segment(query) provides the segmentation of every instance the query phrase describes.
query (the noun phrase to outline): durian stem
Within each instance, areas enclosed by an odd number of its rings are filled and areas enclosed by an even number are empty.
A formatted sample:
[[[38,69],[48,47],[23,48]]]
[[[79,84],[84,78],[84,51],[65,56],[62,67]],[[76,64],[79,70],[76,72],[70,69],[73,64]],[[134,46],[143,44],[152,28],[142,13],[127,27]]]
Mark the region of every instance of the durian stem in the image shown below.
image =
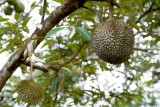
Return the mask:
[[[113,9],[114,5],[110,4],[109,11],[109,20],[112,21],[113,19]]]
[[[32,76],[33,70],[33,63],[34,62],[30,61],[30,75],[29,80],[33,80],[33,74]]]
[[[33,70],[33,63],[31,59],[32,54],[30,52],[29,56],[30,64],[30,73],[29,80],[33,80],[33,74],[32,76]]]
[[[58,98],[59,85],[59,77],[57,73],[56,75],[58,80],[56,84],[55,95],[55,97],[53,101],[53,107],[56,107],[57,98]]]

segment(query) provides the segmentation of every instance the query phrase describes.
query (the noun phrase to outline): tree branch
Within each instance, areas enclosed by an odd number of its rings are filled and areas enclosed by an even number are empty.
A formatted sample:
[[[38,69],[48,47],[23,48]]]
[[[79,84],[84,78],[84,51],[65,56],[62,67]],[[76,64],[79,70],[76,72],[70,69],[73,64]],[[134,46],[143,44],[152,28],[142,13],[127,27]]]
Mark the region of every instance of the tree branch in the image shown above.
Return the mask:
[[[49,69],[51,69],[56,72],[59,70],[58,67],[48,64],[49,65],[44,64],[40,65],[36,64],[33,64],[33,68],[36,69],[40,70],[45,73],[47,73]],[[31,62],[30,61],[26,61],[21,64],[23,64],[27,66],[30,66]]]
[[[48,66],[47,66],[43,64],[43,66],[35,64],[32,65],[34,69],[36,69],[40,70],[44,72],[48,72]],[[26,61],[22,63],[25,64],[23,65],[30,66],[31,62],[30,64],[30,61]]]
[[[56,10],[55,11],[51,13],[51,15],[46,18],[42,24],[42,28],[37,28],[28,40],[21,48],[17,49],[17,51],[10,57],[8,61],[3,67],[0,71],[0,91],[1,91],[7,81],[11,76],[16,69],[23,63],[24,63],[27,57],[28,57],[28,53],[27,55],[26,53],[24,57],[24,52],[26,52],[28,47],[32,44],[35,44],[32,47],[33,50],[30,50],[33,52],[34,50],[44,38],[48,31],[49,31],[57,24],[63,19],[70,14],[79,8],[79,4],[77,0],[66,0],[66,2]],[[99,0],[100,1],[112,2],[112,0]],[[72,60],[70,60],[65,63],[60,66],[63,66],[71,61]],[[93,1],[99,1],[97,0],[92,0]],[[34,39],[32,38],[37,38],[39,39]],[[84,1],[86,2],[87,0],[86,0]],[[90,0],[88,0],[88,1],[92,1]]]
[[[156,2],[152,2],[151,6],[147,9],[149,10],[147,10],[137,19],[136,23],[137,23],[146,15],[151,12],[153,12],[159,10],[160,10],[160,7],[153,9],[152,9],[155,3]]]
[[[49,65],[43,64],[41,65],[33,64],[33,68],[36,69],[40,70],[45,73],[48,72],[49,69],[51,69],[56,72],[60,70],[61,68],[65,66],[71,62],[72,62],[82,49],[82,48],[85,44],[86,43],[82,44],[74,55],[68,60],[61,64],[58,65],[60,66],[54,66],[50,64]],[[28,61],[23,62],[24,65],[29,66],[30,66],[31,62],[27,60]]]
[[[156,50],[157,52],[160,51],[160,49],[145,49],[137,48],[133,48],[135,49],[133,50],[146,52],[154,54],[154,52],[152,51]]]
[[[154,51],[153,50],[155,49],[145,49],[135,48],[133,49],[139,51],[148,52],[150,50]]]

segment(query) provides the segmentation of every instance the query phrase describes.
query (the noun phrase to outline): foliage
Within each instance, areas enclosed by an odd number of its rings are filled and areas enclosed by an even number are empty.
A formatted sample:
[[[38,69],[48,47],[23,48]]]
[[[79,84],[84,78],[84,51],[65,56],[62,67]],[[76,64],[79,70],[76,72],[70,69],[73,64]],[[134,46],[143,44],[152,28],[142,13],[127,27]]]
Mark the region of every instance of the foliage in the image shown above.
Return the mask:
[[[135,43],[134,50],[129,60],[120,65],[112,65],[102,61],[94,53],[91,46],[91,38],[92,32],[99,22],[100,18],[99,16],[105,16],[104,19],[108,20],[108,10],[109,4],[105,2],[88,2],[84,5],[98,13],[96,14],[87,9],[81,8],[72,13],[51,30],[47,34],[43,41],[34,52],[31,57],[34,64],[43,67],[51,66],[46,72],[38,68],[34,69],[34,80],[43,86],[45,90],[45,95],[43,100],[39,106],[46,107],[56,106],[57,107],[69,106],[88,107],[92,106],[97,107],[101,106],[108,107],[138,107],[143,106],[147,107],[156,106],[160,106],[158,102],[160,94],[159,95],[160,84],[159,80],[160,74],[160,0],[117,0],[122,8],[122,10],[118,8],[114,8],[114,19],[122,19],[128,22],[133,28],[135,36]],[[43,7],[42,6],[42,0],[36,0],[36,2],[29,0],[29,2],[23,1],[29,5],[31,12],[26,9],[24,13],[15,13],[10,16],[7,16],[2,12],[0,16],[0,53],[12,54],[16,49],[21,47],[27,41],[28,37],[33,31],[40,21]],[[6,84],[1,93],[4,98],[0,103],[0,107],[9,107],[18,106],[22,107],[28,105],[21,102],[17,99],[16,88],[20,80],[27,79],[29,76],[30,67],[25,63],[19,67]],[[48,0],[46,16],[50,15],[50,13],[58,8],[66,0]],[[53,69],[59,65],[63,65],[59,72]],[[1,4],[4,0],[0,1],[1,8],[6,4]],[[64,62],[68,61],[68,63]]]

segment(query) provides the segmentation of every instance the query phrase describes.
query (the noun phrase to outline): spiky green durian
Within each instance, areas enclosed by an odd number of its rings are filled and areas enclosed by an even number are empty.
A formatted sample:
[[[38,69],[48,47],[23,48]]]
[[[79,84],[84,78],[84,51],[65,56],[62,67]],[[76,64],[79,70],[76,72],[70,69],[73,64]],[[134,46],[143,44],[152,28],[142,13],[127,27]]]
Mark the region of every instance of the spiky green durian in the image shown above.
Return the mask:
[[[18,85],[17,90],[18,96],[20,100],[29,104],[35,104],[39,103],[42,99],[44,95],[44,91],[42,86],[41,85],[37,83],[32,80],[22,80]]]
[[[134,43],[134,37],[132,29],[133,28],[122,20],[109,20],[105,22],[101,22],[95,29],[92,36],[92,45],[94,50],[99,57],[103,60],[112,64],[119,64],[123,62],[128,59],[132,51]]]

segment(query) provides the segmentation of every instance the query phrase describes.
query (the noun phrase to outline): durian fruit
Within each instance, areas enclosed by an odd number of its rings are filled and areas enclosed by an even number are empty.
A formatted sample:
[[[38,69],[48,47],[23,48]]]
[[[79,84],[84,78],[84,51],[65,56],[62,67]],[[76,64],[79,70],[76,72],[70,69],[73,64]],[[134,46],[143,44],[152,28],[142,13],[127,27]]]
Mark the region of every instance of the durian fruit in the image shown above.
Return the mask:
[[[13,9],[8,5],[9,6],[5,6],[3,10],[6,15],[11,15],[13,11]]]
[[[104,61],[108,62],[112,64],[119,64],[127,60],[129,57],[132,51],[134,43],[134,37],[132,29],[133,28],[122,20],[118,19],[119,20],[109,20],[105,22],[101,22],[95,29],[92,36],[92,43],[93,49],[100,58]]]
[[[7,4],[14,5],[15,5],[17,1],[18,0],[5,0],[9,3]]]
[[[42,99],[44,95],[44,91],[42,86],[41,85],[37,83],[32,80],[22,80],[18,85],[17,90],[18,96],[20,100],[26,103],[31,104],[38,104]]]
[[[17,13],[21,13],[24,12],[25,8],[24,4],[20,1],[18,0],[17,0],[15,6],[14,4],[14,8]]]

